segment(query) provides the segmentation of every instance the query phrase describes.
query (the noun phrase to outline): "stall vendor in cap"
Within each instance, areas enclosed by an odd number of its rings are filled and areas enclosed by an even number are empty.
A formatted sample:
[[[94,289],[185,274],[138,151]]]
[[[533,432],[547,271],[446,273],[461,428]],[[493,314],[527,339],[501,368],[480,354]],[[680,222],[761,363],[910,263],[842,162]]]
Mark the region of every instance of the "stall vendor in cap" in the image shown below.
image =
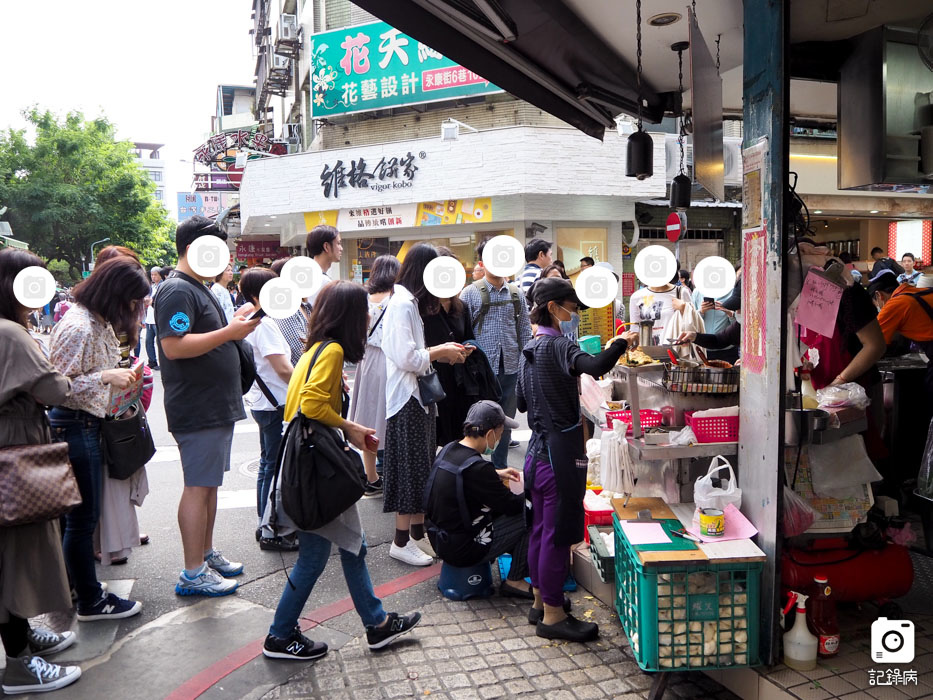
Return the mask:
[[[873,278],[869,286],[869,292],[876,306],[879,310],[877,318],[888,346],[900,336],[914,343],[930,358],[925,381],[928,399],[928,406],[933,406],[933,289],[914,287],[908,282],[898,284],[896,275],[891,270],[886,270]]]
[[[535,286],[530,321],[537,326],[536,336],[523,350],[519,371],[517,394],[519,410],[527,412],[532,434],[524,465],[525,493],[532,507],[528,560],[535,602],[529,613],[529,622],[536,625],[536,634],[543,638],[585,642],[599,637],[597,624],[575,619],[564,607],[563,586],[567,573],[571,546],[582,539],[584,527],[583,499],[586,488],[586,465],[583,424],[581,419],[578,379],[584,373],[597,377],[609,371],[628,348],[637,342],[638,331],[627,333],[600,354],[592,356],[581,350],[577,344],[561,334],[561,328],[573,322],[581,305],[571,283],[561,278],[539,279]]]

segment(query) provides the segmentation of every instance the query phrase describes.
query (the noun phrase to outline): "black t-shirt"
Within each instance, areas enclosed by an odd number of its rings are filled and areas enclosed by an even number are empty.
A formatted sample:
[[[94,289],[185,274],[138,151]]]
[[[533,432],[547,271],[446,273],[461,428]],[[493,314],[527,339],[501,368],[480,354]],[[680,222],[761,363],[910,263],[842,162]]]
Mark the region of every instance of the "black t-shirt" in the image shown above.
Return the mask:
[[[440,558],[454,566],[471,566],[484,560],[489,550],[493,534],[493,520],[501,515],[519,515],[524,509],[524,497],[513,493],[503,484],[491,462],[484,460],[466,469],[463,473],[464,496],[473,527],[466,531],[460,514],[456,489],[456,475],[441,469],[433,468],[437,471],[426,505],[426,516],[430,523],[449,534],[446,539],[438,539],[429,525],[428,532],[432,545]],[[478,454],[475,450],[455,442],[445,456],[451,464],[461,465]]]
[[[189,333],[205,333],[222,328],[227,324],[210,297],[211,293],[205,286],[192,284],[191,279],[173,275],[159,286],[154,307],[158,333],[159,359],[164,390],[164,402],[169,432],[191,432],[233,423],[246,417],[241,393],[239,355],[233,342],[227,342],[198,357],[174,360],[167,358],[162,351],[162,338],[183,336]]]
[[[847,287],[842,296],[837,316],[836,324],[841,333],[841,338],[848,353],[853,357],[862,350],[862,344],[856,334],[877,317],[877,311],[866,289],[859,284],[855,284]],[[872,366],[862,377],[850,379],[856,381],[865,386],[869,386],[880,380],[880,374],[876,366]]]
[[[544,414],[545,410],[549,413],[555,429],[562,430],[577,425],[581,417],[578,384],[579,371],[575,368],[579,357],[590,357],[575,342],[563,336],[539,335],[524,348],[520,366],[517,391],[519,408],[527,408],[529,426],[536,432],[547,432],[548,428]],[[532,385],[536,393],[531,395]]]

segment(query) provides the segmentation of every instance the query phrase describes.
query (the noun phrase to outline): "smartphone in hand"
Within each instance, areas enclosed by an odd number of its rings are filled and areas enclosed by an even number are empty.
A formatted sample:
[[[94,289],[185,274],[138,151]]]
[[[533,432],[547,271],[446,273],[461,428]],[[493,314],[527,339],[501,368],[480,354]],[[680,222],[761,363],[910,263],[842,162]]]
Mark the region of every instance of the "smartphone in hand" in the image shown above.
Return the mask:
[[[365,446],[367,450],[374,453],[378,451],[379,445],[379,440],[374,434],[370,434],[365,436],[364,441]]]
[[[266,315],[265,309],[260,308],[257,310],[249,316],[248,316],[246,320],[253,320],[260,319]]]

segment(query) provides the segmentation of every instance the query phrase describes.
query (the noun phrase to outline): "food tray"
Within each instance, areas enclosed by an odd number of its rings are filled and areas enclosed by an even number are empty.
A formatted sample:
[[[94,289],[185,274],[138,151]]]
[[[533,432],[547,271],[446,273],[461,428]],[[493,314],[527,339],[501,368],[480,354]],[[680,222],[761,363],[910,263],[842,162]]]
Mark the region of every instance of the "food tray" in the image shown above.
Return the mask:
[[[684,411],[685,424],[691,427],[699,443],[738,442],[739,428],[740,423],[739,416],[707,417],[693,418],[694,411]]]
[[[730,394],[739,392],[739,368],[683,367],[674,365],[668,362],[664,364],[663,386],[671,392],[690,394]]]
[[[662,414],[658,411],[651,409],[641,409],[639,414],[641,429],[644,430],[648,428],[660,426],[662,421]],[[606,418],[607,428],[612,429],[614,420],[618,420],[629,425],[629,435],[632,431],[632,414],[631,410],[606,411]]]
[[[616,515],[614,525],[617,596],[617,610],[637,663],[645,671],[681,671],[740,667],[758,664],[761,562],[715,564],[711,561],[646,566],[641,564],[638,555],[625,538]]]

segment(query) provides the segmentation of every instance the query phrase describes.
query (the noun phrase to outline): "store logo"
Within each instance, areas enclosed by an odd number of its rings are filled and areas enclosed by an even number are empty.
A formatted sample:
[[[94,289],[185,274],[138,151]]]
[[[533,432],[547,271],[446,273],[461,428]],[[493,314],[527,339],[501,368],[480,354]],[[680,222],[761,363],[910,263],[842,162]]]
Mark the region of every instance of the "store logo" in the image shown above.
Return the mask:
[[[339,197],[339,191],[346,187],[371,189],[380,192],[390,189],[398,189],[412,187],[412,181],[419,168],[415,163],[415,156],[409,151],[405,156],[387,158],[383,156],[370,171],[364,158],[351,160],[349,167],[340,159],[333,165],[325,164],[320,176],[322,189],[325,197]],[[419,151],[418,159],[425,159],[427,154],[423,151]]]

